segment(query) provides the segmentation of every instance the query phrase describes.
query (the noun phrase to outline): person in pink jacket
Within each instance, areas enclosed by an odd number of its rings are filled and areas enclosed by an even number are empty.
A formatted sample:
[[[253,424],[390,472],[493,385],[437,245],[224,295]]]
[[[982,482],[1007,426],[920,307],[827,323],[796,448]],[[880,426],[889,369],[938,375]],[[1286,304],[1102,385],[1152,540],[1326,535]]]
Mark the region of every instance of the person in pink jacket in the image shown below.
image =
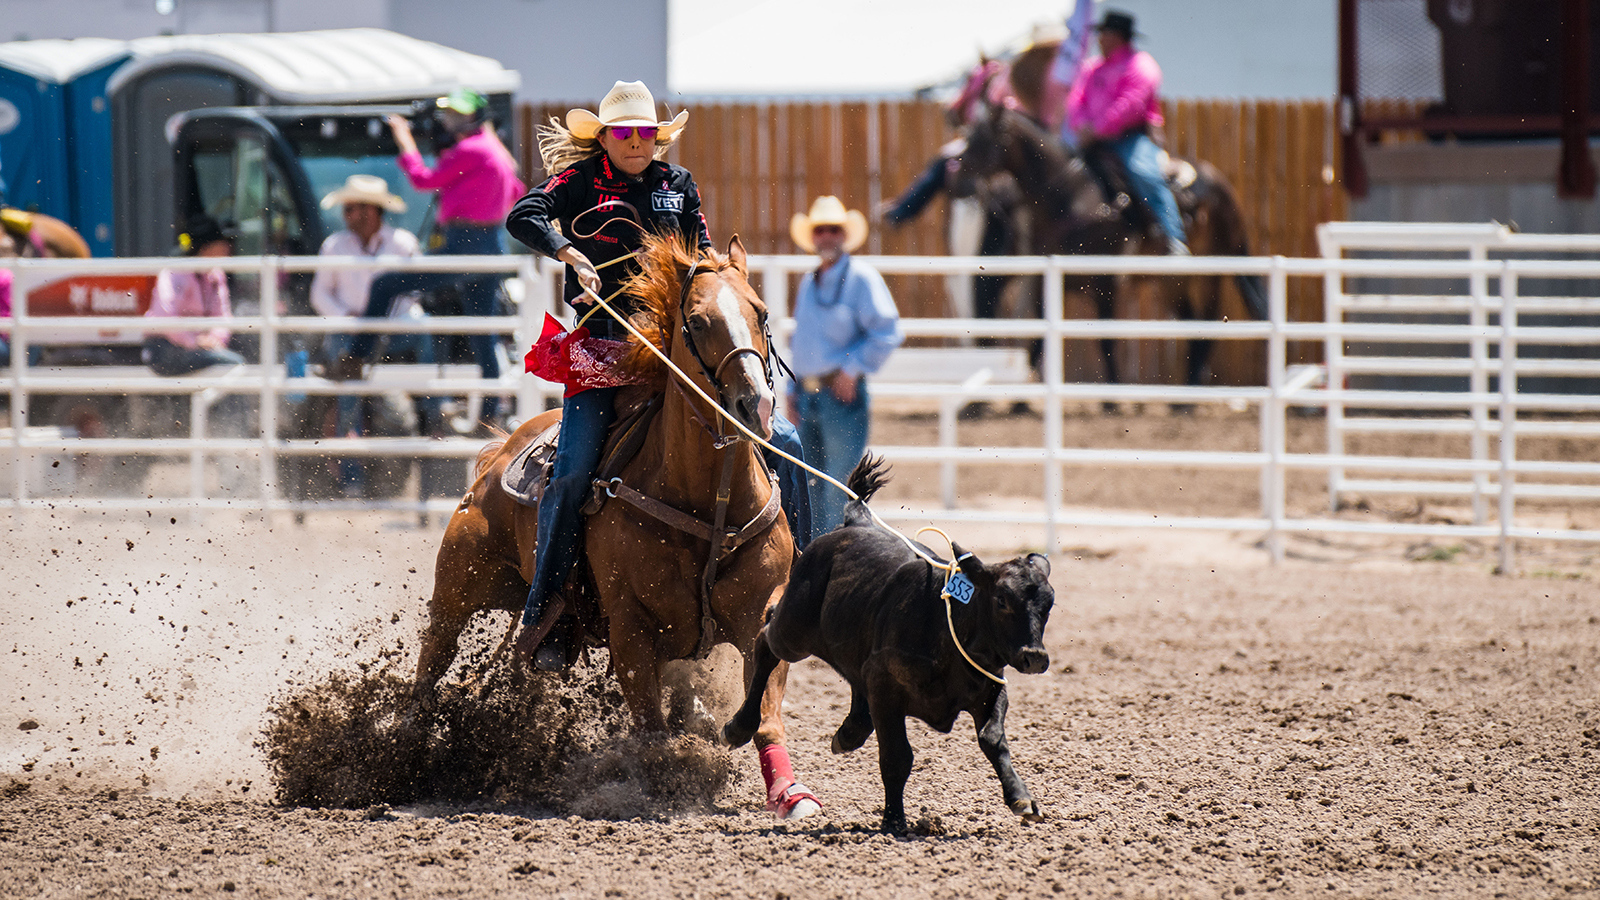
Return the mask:
[[[1106,11],[1096,27],[1101,55],[1084,64],[1068,95],[1068,124],[1077,135],[1079,147],[1088,155],[1102,148],[1116,155],[1125,168],[1129,183],[1164,230],[1170,253],[1188,255],[1182,217],[1162,171],[1160,149],[1151,136],[1151,130],[1163,124],[1158,95],[1161,79],[1161,70],[1150,54],[1133,48],[1134,18],[1126,12]]]
[[[513,156],[499,139],[488,117],[487,100],[481,94],[464,88],[438,100],[441,123],[454,141],[429,169],[425,164],[406,119],[394,115],[387,118],[400,151],[398,164],[418,191],[438,191],[436,221],[442,244],[435,252],[446,255],[499,255],[507,251],[503,223],[512,206],[524,191]],[[385,318],[394,299],[403,293],[431,290],[449,284],[461,284],[465,315],[494,315],[498,276],[424,272],[393,272],[374,279],[363,317]],[[334,364],[331,376],[341,379],[359,377],[361,366],[375,350],[377,334],[358,334],[349,353]],[[469,338],[477,363],[484,378],[500,377],[495,335],[483,334]],[[480,418],[491,424],[498,419],[498,396],[486,396]]]
[[[225,326],[204,330],[152,330],[145,335],[144,360],[157,375],[179,377],[211,366],[244,364],[244,359],[226,346],[232,334]],[[222,270],[186,271],[164,269],[158,274],[146,316],[153,319],[183,317],[229,317],[231,313],[230,298],[226,275]],[[197,257],[223,257],[232,255],[235,235],[231,229],[208,217],[198,217],[178,239],[185,255]]]

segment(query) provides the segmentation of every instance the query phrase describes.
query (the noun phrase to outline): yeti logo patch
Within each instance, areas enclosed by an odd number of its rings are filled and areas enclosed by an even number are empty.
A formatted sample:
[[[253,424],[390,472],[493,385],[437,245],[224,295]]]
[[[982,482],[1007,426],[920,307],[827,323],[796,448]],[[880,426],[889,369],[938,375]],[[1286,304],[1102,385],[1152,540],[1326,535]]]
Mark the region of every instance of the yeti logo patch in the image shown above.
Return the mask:
[[[652,209],[658,213],[682,214],[684,195],[680,192],[665,190],[660,190],[652,193]]]

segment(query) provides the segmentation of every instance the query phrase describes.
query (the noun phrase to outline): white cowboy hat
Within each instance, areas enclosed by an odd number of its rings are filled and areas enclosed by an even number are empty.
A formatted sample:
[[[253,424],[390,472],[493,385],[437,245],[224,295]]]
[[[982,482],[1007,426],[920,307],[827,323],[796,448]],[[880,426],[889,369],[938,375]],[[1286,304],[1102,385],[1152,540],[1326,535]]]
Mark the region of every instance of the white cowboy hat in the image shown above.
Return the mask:
[[[683,128],[688,118],[687,110],[681,112],[669,122],[658,121],[656,117],[656,105],[652,94],[643,82],[629,82],[617,81],[600,103],[598,115],[584,109],[571,109],[566,116],[566,127],[575,137],[586,140],[595,138],[602,128],[613,126],[638,126],[659,128],[657,141],[669,139]]]
[[[330,209],[338,205],[356,203],[374,205],[391,212],[404,213],[408,207],[402,198],[390,192],[387,183],[382,177],[364,174],[353,174],[348,177],[344,185],[326,195],[321,201],[321,208]]]
[[[1035,22],[1032,26],[1025,47],[1030,48],[1048,44],[1058,44],[1066,40],[1069,35],[1069,30],[1065,22],[1056,20],[1050,20],[1042,22]]]
[[[813,203],[808,214],[797,213],[792,217],[790,227],[791,237],[795,243],[808,253],[814,252],[813,231],[818,225],[841,225],[845,232],[845,252],[852,252],[864,244],[868,233],[868,225],[865,217],[859,210],[848,210],[836,196],[825,195],[817,198]]]

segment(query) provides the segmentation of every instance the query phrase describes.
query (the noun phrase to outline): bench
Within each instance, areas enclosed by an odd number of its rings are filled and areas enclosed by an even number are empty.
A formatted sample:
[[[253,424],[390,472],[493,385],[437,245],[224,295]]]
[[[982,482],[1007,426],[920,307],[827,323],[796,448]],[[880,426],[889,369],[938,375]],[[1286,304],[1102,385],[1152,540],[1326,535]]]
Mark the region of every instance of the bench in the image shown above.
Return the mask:
[[[1005,384],[1023,384],[1037,380],[1025,349],[1014,347],[902,347],[893,352],[884,365],[871,379],[874,384],[938,384],[961,383],[987,370],[986,383]]]

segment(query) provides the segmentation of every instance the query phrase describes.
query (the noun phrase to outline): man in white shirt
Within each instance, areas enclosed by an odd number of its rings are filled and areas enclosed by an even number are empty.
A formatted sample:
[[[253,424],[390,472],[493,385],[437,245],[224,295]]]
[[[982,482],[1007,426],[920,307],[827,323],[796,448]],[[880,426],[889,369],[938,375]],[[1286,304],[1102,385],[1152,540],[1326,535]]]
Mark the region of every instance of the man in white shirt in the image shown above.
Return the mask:
[[[349,175],[344,186],[326,195],[321,202],[324,210],[342,204],[345,229],[329,236],[320,247],[319,255],[361,257],[412,257],[420,254],[419,242],[413,233],[385,223],[385,212],[405,212],[405,201],[391,192],[383,178],[371,175]],[[314,310],[323,316],[352,318],[360,316],[367,307],[370,285],[382,271],[374,269],[317,270],[311,285],[310,301]],[[361,396],[341,395],[338,399],[337,433],[341,436],[358,436],[361,432]],[[431,335],[389,335],[389,353],[411,349],[421,364],[434,361]],[[346,459],[339,462],[341,486],[348,497],[363,494],[363,472],[359,460]],[[322,352],[330,363],[349,351],[355,334],[328,334]]]

